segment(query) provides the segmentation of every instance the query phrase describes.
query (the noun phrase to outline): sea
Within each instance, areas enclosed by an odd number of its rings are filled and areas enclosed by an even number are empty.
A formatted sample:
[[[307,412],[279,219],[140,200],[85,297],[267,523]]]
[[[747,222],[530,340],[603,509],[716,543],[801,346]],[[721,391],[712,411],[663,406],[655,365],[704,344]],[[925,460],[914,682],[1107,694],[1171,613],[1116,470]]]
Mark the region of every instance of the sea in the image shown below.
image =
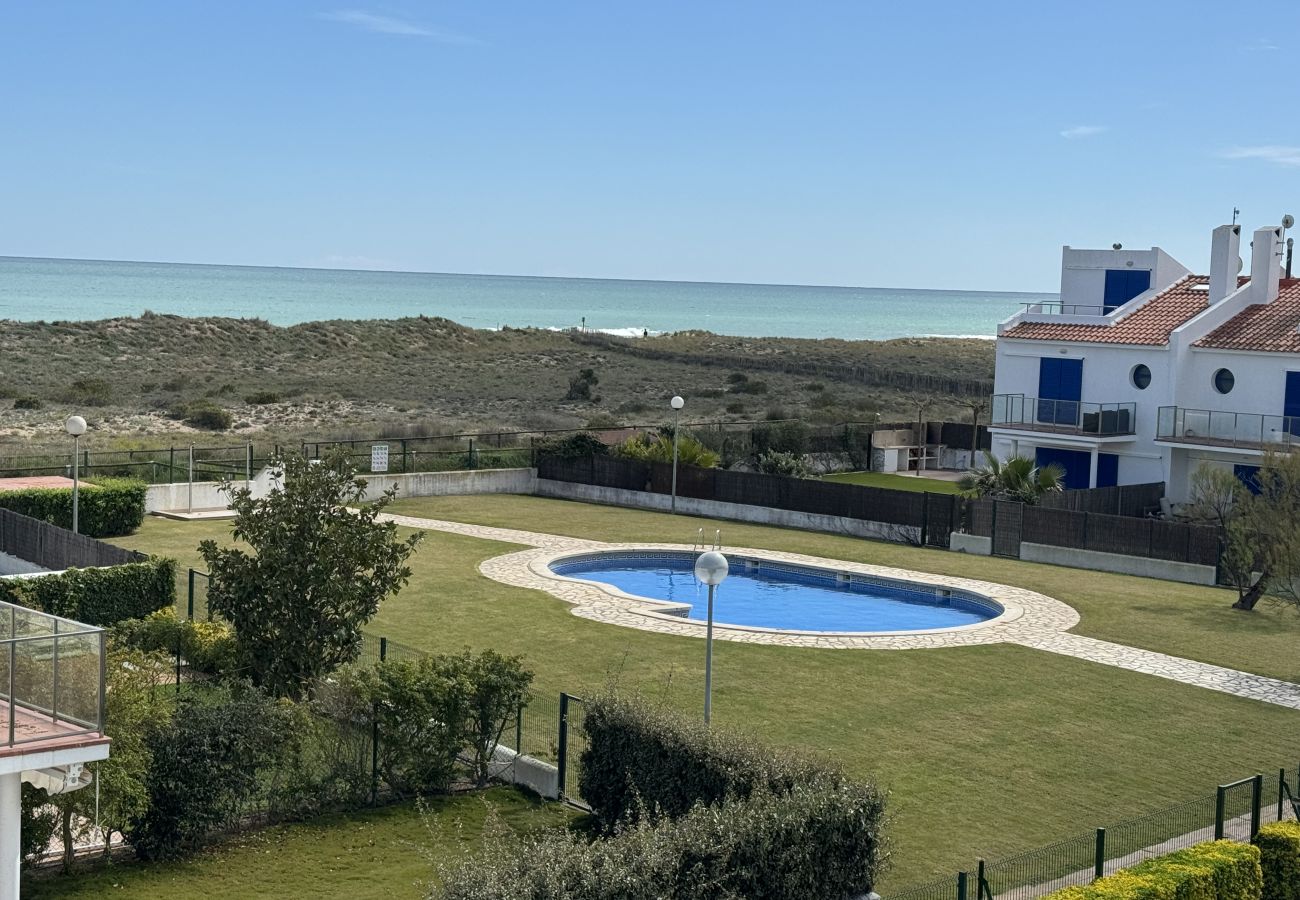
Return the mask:
[[[994,338],[997,323],[1030,302],[1056,298],[1054,294],[514,276],[0,257],[0,319],[31,321],[77,321],[139,315],[147,311],[193,317],[212,316],[263,319],[278,325],[337,319],[387,319],[418,316],[443,317],[473,328],[533,327],[551,329],[580,328],[631,337],[688,330],[757,337],[884,339],[913,336]]]

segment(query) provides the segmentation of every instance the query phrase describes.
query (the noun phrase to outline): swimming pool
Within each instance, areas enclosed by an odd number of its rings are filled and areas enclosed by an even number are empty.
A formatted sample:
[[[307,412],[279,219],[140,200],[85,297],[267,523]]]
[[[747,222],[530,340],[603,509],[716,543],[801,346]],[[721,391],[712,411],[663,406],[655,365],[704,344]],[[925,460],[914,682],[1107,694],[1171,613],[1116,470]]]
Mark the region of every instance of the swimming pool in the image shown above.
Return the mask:
[[[714,620],[718,623],[744,627],[790,631],[868,633],[914,632],[977,625],[1003,614],[1003,607],[986,596],[958,589],[728,554],[731,573],[715,593]],[[701,622],[707,616],[707,589],[696,581],[692,570],[697,553],[666,551],[618,551],[581,554],[556,560],[548,565],[553,574],[606,584],[624,593],[668,604],[659,611]]]

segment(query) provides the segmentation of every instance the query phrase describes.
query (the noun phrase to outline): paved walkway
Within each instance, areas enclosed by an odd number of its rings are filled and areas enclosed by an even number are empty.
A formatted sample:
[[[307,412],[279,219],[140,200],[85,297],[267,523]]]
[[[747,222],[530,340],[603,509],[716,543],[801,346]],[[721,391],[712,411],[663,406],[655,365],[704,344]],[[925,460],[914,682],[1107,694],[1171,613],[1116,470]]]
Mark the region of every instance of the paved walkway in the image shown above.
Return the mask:
[[[728,548],[728,555],[823,567],[854,575],[907,580],[976,592],[995,599],[1006,611],[1000,616],[978,625],[911,633],[830,633],[785,631],[714,624],[715,639],[793,647],[908,650],[1009,643],[1163,678],[1253,700],[1300,710],[1300,685],[1227,668],[1069,633],[1079,620],[1076,610],[1051,597],[1008,585],[775,551]],[[609,586],[554,574],[549,567],[553,561],[570,555],[603,550],[692,551],[692,545],[610,543],[543,533],[387,514],[383,518],[404,526],[520,545],[528,548],[488,559],[478,566],[484,576],[508,585],[545,591],[573,605],[573,614],[604,623],[681,636],[704,637],[705,623],[683,618],[681,606],[628,595]]]

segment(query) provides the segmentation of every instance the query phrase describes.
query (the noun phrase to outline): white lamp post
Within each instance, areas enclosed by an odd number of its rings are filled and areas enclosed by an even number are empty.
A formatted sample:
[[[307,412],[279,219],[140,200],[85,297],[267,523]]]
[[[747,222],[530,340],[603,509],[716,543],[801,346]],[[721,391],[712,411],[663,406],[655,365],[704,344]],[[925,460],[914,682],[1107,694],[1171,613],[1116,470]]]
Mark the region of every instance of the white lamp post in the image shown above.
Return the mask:
[[[704,720],[708,725],[711,717],[711,683],[713,612],[715,588],[728,576],[729,565],[725,556],[717,551],[708,551],[699,556],[694,567],[694,576],[708,587],[708,604],[706,634],[706,654]]]
[[[66,432],[73,437],[74,444],[73,451],[73,464],[72,529],[73,533],[79,533],[78,507],[79,503],[79,439],[87,429],[87,423],[82,416],[72,415],[65,420],[64,427]]]
[[[673,445],[673,457],[672,480],[670,511],[675,514],[676,502],[676,491],[677,487],[679,414],[684,405],[684,400],[680,395],[675,395],[671,398],[670,405],[674,412]]]

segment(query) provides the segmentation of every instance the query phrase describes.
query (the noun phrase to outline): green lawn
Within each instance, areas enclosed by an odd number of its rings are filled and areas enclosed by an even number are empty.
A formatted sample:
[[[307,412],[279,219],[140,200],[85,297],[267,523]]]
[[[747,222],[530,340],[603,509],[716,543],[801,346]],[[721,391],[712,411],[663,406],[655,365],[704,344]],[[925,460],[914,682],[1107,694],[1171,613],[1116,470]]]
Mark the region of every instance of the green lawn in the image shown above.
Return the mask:
[[[955,494],[959,489],[956,483],[918,476],[863,471],[838,473],[822,476],[822,480],[907,491]]]
[[[714,717],[775,742],[834,756],[856,775],[876,778],[892,791],[895,866],[885,885],[900,886],[970,866],[979,854],[993,859],[1204,793],[1224,781],[1300,759],[1300,713],[1130,672],[1013,646],[898,652],[789,649],[722,642],[715,646]],[[543,593],[500,585],[477,574],[477,563],[517,546],[430,532],[413,562],[413,583],[384,605],[370,630],[431,651],[490,646],[525,656],[544,692],[585,692],[613,682],[695,711],[702,689],[703,646],[699,641],[604,625],[573,617],[564,603]],[[1285,677],[1295,675],[1300,618],[1267,610],[1251,616],[1227,610],[1229,596],[1220,591],[819,534],[720,522],[725,545],[767,547],[1014,583],[1057,596],[1084,613],[1080,632]],[[704,520],[527,497],[487,496],[405,500],[396,506],[403,513],[607,539],[689,542]],[[194,560],[198,539],[225,534],[229,524],[150,521],[126,545]]]
[[[424,898],[435,875],[433,859],[449,862],[479,845],[489,804],[509,828],[521,833],[563,826],[574,814],[560,804],[544,804],[510,788],[494,788],[483,794],[434,799],[428,802],[428,825],[416,805],[410,803],[349,815],[326,816],[307,823],[267,828],[241,835],[183,862],[160,864],[119,863],[69,877],[43,874],[25,877],[22,896],[35,900],[102,897],[183,900],[233,900],[247,898],[337,898],[341,900]]]

